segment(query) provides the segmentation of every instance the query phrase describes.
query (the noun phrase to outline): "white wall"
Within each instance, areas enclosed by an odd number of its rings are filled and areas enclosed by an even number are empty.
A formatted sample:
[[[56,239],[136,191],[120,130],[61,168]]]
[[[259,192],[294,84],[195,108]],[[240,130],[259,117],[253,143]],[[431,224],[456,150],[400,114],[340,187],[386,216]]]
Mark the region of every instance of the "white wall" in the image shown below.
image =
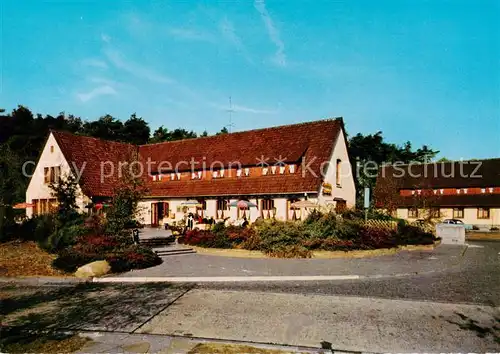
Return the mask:
[[[26,202],[31,204],[33,199],[48,199],[53,198],[49,185],[44,183],[44,168],[60,166],[61,168],[61,177],[67,176],[71,173],[71,169],[58,144],[52,133],[51,133],[43,149],[39,160],[37,164],[33,175],[26,191]],[[76,202],[81,212],[85,212],[87,210],[83,207],[90,202],[90,199],[84,196],[80,188],[78,188]],[[28,217],[32,217],[33,213],[32,208],[27,208],[26,212]],[[50,151],[51,146],[53,146],[53,152]]]
[[[330,204],[334,203],[333,198],[341,198],[346,200],[348,209],[355,206],[356,195],[353,171],[352,170],[343,131],[341,130],[338,137],[330,159],[328,168],[323,181],[332,185],[332,196],[323,196],[322,192],[318,198],[320,205]],[[337,187],[336,182],[336,170],[337,168],[336,163],[337,159],[341,159],[340,174],[340,187]]]
[[[477,207],[469,207],[464,209],[464,217],[460,219],[466,224],[473,225],[487,225],[491,226],[496,225],[500,225],[500,208],[490,208],[490,219],[477,219]],[[418,217],[416,218],[408,218],[408,208],[397,208],[397,217],[411,221],[418,219],[420,219],[424,217],[425,210],[419,210]],[[446,219],[453,218],[453,208],[440,208],[440,220]]]

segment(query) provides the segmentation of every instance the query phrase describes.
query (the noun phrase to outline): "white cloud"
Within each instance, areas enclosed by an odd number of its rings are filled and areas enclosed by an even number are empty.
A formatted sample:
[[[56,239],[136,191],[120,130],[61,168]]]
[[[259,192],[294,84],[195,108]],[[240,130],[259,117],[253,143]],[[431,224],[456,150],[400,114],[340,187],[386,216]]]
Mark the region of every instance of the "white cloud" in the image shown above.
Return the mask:
[[[91,58],[87,58],[89,59],[84,59],[82,62],[83,65],[98,68],[103,69],[107,69],[108,67],[107,63],[105,61],[97,59]]]
[[[277,110],[263,109],[240,105],[237,105],[233,104],[230,108],[228,105],[224,105],[216,104],[212,103],[211,105],[217,108],[222,110],[227,111],[231,110],[235,112],[242,112],[256,114],[273,114],[277,113]]]
[[[85,102],[89,101],[95,98],[106,95],[115,95],[117,94],[116,90],[112,87],[107,85],[102,85],[104,86],[97,87],[88,92],[84,93],[77,93],[77,97],[80,101]]]
[[[214,36],[209,33],[198,31],[193,29],[181,28],[168,28],[168,33],[172,36],[179,39],[186,40],[196,41],[211,42],[215,41]]]
[[[268,33],[270,40],[274,43],[276,47],[276,51],[273,60],[275,63],[281,66],[286,66],[287,60],[285,50],[285,46],[283,42],[280,37],[280,34],[266,8],[264,0],[255,0],[254,6],[259,13]]]
[[[137,77],[148,80],[153,82],[164,83],[173,83],[176,81],[165,75],[158,73],[155,71],[142,65],[129,60],[125,59],[121,53],[115,50],[108,49],[104,51],[104,53],[108,60],[117,68],[125,71]]]
[[[224,38],[237,48],[237,49],[248,61],[252,61],[241,39],[237,34],[232,22],[225,17],[220,21],[219,25],[219,29],[222,34]]]

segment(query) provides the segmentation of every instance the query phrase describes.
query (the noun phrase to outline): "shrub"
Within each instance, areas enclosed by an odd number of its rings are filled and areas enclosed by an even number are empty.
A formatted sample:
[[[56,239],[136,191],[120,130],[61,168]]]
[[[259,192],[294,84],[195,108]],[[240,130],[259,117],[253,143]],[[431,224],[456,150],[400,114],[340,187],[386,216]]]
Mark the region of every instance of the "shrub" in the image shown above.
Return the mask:
[[[106,259],[110,264],[112,272],[121,272],[128,271],[132,269],[142,269],[158,265],[162,263],[161,259],[155,252],[148,248],[138,245],[131,245],[118,254],[112,254],[107,256]]]
[[[68,248],[61,251],[56,259],[53,261],[52,266],[63,271],[72,273],[76,271],[77,268],[88,263],[99,260],[104,260],[104,256],[94,253],[86,253],[70,248]]]
[[[332,237],[330,237],[323,240],[322,241],[320,248],[323,250],[330,251],[348,251],[358,249],[358,247],[353,240],[343,240]]]
[[[195,229],[187,231],[185,235],[181,238],[179,238],[179,242],[190,245],[206,247],[215,247],[214,244],[215,235],[214,232],[207,230],[203,230]]]
[[[409,225],[399,225],[398,229],[396,237],[397,237],[397,243],[400,245],[411,245],[422,244],[424,245],[429,244],[433,244],[435,237],[431,232],[427,232],[419,227],[413,225]]]
[[[113,249],[103,253],[102,248],[99,253],[92,245],[83,245],[79,244],[75,246],[67,248],[61,251],[58,256],[53,262],[53,266],[67,272],[75,272],[77,268],[94,261],[101,260],[107,260],[110,264],[112,272],[121,272],[128,271],[132,269],[141,269],[161,264],[162,261],[160,257],[150,249],[139,245],[135,245],[129,246],[122,250]]]
[[[261,240],[261,250],[267,253],[276,250],[281,249],[285,246],[294,246],[300,244],[304,237],[304,231],[302,225],[298,223],[286,222],[273,220],[268,222],[262,223],[256,230]]]
[[[499,227],[494,227],[496,226],[492,227],[491,226],[490,231],[499,231]]]
[[[312,252],[306,248],[302,246],[298,245],[282,245],[266,251],[265,253],[271,257],[286,258],[311,258]]]
[[[363,225],[360,230],[359,248],[364,249],[393,248],[397,246],[396,233],[392,228],[387,227],[367,225]]]
[[[87,233],[88,233],[88,229],[81,225],[70,225],[57,230],[53,232],[45,242],[40,242],[41,247],[45,249],[50,252],[56,252],[62,249],[75,244],[78,237]]]

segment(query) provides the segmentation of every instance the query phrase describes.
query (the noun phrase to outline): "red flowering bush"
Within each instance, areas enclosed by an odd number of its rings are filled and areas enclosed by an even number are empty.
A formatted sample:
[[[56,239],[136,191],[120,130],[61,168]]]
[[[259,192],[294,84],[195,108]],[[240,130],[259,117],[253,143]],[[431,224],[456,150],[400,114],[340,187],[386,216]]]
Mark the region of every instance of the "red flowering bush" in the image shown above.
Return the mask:
[[[367,249],[390,248],[398,246],[396,236],[396,232],[392,229],[384,227],[373,226],[369,225],[363,225],[360,230],[359,247],[361,249]]]

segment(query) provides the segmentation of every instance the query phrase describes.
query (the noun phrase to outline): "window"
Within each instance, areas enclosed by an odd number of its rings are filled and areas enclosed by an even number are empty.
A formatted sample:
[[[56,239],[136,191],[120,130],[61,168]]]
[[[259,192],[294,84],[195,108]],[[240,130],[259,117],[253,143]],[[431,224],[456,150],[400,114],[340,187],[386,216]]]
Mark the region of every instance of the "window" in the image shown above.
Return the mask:
[[[289,165],[289,171],[291,174],[295,173],[295,167],[297,166],[293,165]]]
[[[244,170],[245,176],[249,176],[250,170],[249,168],[245,168]]]
[[[439,218],[440,216],[440,209],[438,208],[431,208],[430,213],[431,213],[431,217],[434,218]]]
[[[33,216],[41,215],[46,214],[53,213],[56,211],[57,207],[57,199],[52,198],[50,199],[36,199],[32,200],[33,208]]]
[[[222,219],[227,216],[226,213],[227,215],[226,211],[228,210],[228,200],[224,199],[217,199],[217,204],[216,215],[217,219]]]
[[[60,166],[57,166],[53,167],[45,167],[44,170],[44,183],[46,184],[53,183],[57,183],[59,182],[60,174]]]
[[[197,205],[196,207],[196,211],[198,215],[202,218],[205,217],[206,209],[206,200],[202,199],[199,199],[198,201],[200,205]]]
[[[296,220],[301,219],[301,208],[296,207],[292,206],[292,204],[299,201],[299,199],[289,199],[287,205],[288,203],[288,219],[291,220]]]
[[[54,147],[52,144],[50,147],[50,153],[53,153],[54,151]]]
[[[261,201],[261,217],[265,219],[270,219],[268,218],[274,217],[274,200],[272,199],[264,199],[262,200]]]
[[[408,218],[417,218],[418,216],[418,209],[416,208],[408,208]]]
[[[262,170],[262,175],[267,175],[268,171],[268,167],[263,167]]]
[[[464,208],[453,208],[453,218],[464,218]]]
[[[336,183],[337,187],[340,187],[341,185],[341,161],[342,160],[338,159],[336,161],[336,172],[335,170],[336,176]]]
[[[477,217],[479,219],[489,219],[490,217],[490,209],[488,208],[478,208],[478,212]]]

